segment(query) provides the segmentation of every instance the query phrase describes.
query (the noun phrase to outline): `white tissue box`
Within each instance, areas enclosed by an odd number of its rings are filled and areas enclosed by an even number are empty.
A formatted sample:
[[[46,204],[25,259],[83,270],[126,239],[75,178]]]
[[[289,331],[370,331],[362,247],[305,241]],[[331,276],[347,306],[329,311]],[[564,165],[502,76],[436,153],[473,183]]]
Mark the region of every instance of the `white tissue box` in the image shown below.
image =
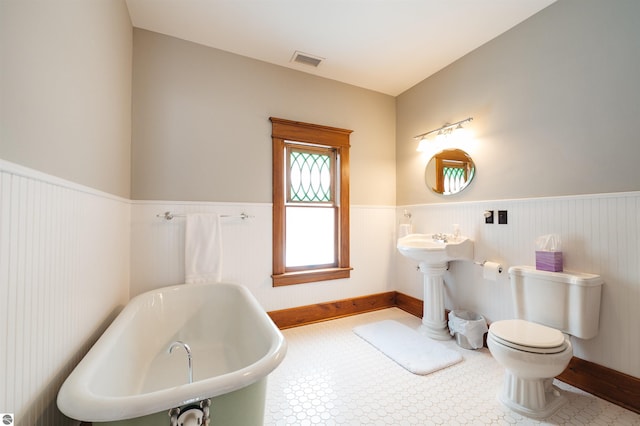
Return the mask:
[[[562,252],[556,251],[557,252],[547,251],[536,251],[536,269],[541,270],[553,272],[559,272],[563,271],[563,259]]]

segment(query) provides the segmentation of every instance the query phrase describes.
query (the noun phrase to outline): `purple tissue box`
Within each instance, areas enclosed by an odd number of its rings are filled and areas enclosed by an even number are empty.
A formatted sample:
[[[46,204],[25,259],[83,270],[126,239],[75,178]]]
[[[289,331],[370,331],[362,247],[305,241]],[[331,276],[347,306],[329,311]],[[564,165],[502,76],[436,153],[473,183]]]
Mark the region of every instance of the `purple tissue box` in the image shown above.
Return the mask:
[[[536,269],[541,270],[555,272],[559,272],[563,271],[563,261],[562,252],[540,251],[536,251]]]

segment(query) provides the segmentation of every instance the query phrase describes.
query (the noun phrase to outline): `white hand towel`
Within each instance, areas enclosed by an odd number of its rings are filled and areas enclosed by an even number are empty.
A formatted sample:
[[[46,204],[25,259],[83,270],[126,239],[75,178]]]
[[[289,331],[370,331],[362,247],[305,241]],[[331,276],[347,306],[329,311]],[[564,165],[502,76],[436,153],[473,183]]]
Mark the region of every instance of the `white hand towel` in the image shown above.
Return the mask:
[[[219,215],[215,214],[188,214],[186,218],[185,249],[185,283],[221,282],[222,262],[222,247],[220,221]]]

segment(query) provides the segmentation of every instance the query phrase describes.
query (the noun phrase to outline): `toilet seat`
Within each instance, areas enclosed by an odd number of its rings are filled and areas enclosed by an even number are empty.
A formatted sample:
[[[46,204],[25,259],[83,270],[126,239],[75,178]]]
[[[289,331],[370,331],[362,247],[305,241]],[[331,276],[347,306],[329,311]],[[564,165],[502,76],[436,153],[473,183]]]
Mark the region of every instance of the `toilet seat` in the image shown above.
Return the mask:
[[[489,333],[494,339],[498,343],[511,348],[523,351],[542,354],[550,354],[562,352],[566,347],[565,336],[558,330],[528,321],[517,319],[512,320],[503,320],[492,323],[489,329]]]

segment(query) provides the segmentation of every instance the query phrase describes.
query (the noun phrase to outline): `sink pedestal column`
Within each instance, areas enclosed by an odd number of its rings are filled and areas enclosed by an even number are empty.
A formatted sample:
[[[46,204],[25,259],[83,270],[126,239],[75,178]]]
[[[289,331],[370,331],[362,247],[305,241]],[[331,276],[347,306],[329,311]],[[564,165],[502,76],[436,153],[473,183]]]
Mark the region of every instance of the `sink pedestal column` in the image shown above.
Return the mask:
[[[424,296],[422,325],[421,329],[430,337],[439,340],[450,340],[451,336],[447,328],[447,321],[445,316],[444,297],[444,274],[447,268],[447,263],[428,264],[422,261],[418,267],[423,274],[424,288]]]

